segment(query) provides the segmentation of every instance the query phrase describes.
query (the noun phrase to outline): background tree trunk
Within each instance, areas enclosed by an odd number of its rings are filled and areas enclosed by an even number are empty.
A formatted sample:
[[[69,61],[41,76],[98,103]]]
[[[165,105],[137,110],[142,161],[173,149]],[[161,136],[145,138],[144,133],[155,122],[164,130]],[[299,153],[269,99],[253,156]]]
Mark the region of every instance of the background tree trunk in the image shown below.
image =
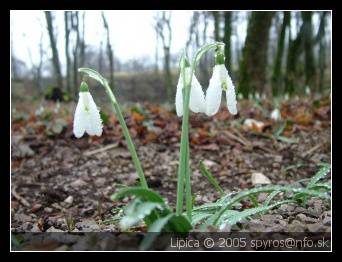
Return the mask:
[[[57,48],[56,43],[55,33],[54,32],[53,19],[50,11],[45,11],[45,15],[46,19],[48,32],[50,40],[51,50],[52,48],[52,53],[53,59],[52,57],[54,69],[57,81],[58,87],[58,88],[63,89],[63,78],[62,78],[60,62]]]
[[[242,93],[244,98],[248,98],[249,93],[253,94],[257,91],[262,92],[266,83],[266,77],[267,55],[268,47],[269,31],[271,24],[272,18],[274,14],[273,12],[262,12],[256,11],[252,12],[248,25],[247,34],[243,51],[243,55],[242,60],[240,66],[240,73],[239,86],[238,90]]]
[[[70,14],[72,14],[68,11],[65,11],[64,14],[65,32],[65,47],[66,65],[66,84],[68,93],[70,94],[72,93],[71,86],[71,63],[69,51],[70,36],[71,26],[71,21]]]
[[[328,13],[329,12],[322,12],[320,15],[320,23],[317,35],[315,41],[317,43],[319,43],[319,51],[318,64],[319,74],[318,87],[318,91],[322,91],[324,86],[324,71],[326,67],[326,42],[325,35],[326,17]]]
[[[72,17],[72,26],[73,32],[76,36],[76,42],[74,43],[73,52],[73,78],[74,94],[76,98],[78,96],[79,86],[78,76],[79,56],[79,45],[80,41],[79,26],[79,18],[77,10],[76,12],[72,12],[71,19]]]
[[[227,10],[224,14],[224,34],[225,52],[225,65],[228,70],[231,75],[232,73],[231,52],[231,40],[232,28],[231,24],[232,20],[232,12],[228,11]]]
[[[107,54],[109,63],[110,77],[110,85],[113,89],[114,87],[114,63],[113,58],[114,60],[113,52],[110,41],[110,32],[109,28],[108,23],[105,16],[103,12],[102,13],[102,17],[105,29],[106,29],[107,35]]]
[[[283,11],[283,20],[279,37],[277,47],[276,56],[273,68],[272,81],[272,90],[273,96],[275,96],[279,95],[280,91],[281,89],[282,91],[283,76],[281,68],[282,66],[283,56],[285,44],[285,39],[286,29],[289,27],[291,14],[289,11],[285,11],[284,13]]]
[[[314,54],[314,43],[312,25],[312,12],[308,11],[304,11],[306,12],[302,12],[304,41],[305,61],[305,84],[311,89],[315,89],[317,84],[316,77],[315,57]]]
[[[80,35],[80,61],[79,65],[80,67],[84,67],[85,65],[85,46],[86,48],[85,41],[85,11],[83,11],[82,16],[82,29]]]
[[[216,42],[220,42],[221,41],[220,34],[220,13],[218,11],[214,11],[212,12],[214,19],[214,39]]]
[[[156,21],[155,28],[156,30],[159,34],[160,38],[162,41],[164,53],[164,69],[165,81],[167,96],[168,101],[172,101],[174,98],[174,89],[172,81],[172,77],[170,65],[170,48],[172,39],[171,20],[171,12],[163,12],[161,17],[155,17]]]
[[[289,39],[287,61],[286,69],[285,86],[285,93],[291,95],[294,93],[295,89],[295,81],[299,79],[298,76],[298,72],[299,56],[303,49],[303,24],[300,28],[298,33],[295,39],[291,40],[291,31],[289,31]]]
[[[103,42],[101,39],[100,44],[99,53],[98,68],[99,72],[102,73],[103,69]]]

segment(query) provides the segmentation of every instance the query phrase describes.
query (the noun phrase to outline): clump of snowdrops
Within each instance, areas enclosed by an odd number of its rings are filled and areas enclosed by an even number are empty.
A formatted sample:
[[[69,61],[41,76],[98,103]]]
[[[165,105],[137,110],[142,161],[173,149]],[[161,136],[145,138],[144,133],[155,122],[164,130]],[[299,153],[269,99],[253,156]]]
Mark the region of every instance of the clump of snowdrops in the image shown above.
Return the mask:
[[[124,119],[120,106],[107,80],[94,70],[87,68],[80,68],[78,71],[99,82],[104,88],[111,102],[113,110],[120,124],[137,173],[141,184],[135,187],[127,187],[120,190],[112,196],[113,202],[132,195],[133,199],[119,215],[121,229],[126,230],[142,223],[146,224],[148,232],[188,232],[200,224],[200,228],[204,230],[209,225],[215,226],[219,230],[228,224],[233,224],[254,214],[265,212],[279,205],[295,201],[305,203],[308,196],[327,198],[331,197],[327,193],[330,189],[329,183],[318,183],[330,170],[330,165],[324,163],[322,168],[304,189],[292,186],[271,186],[259,187],[233,194],[226,194],[204,165],[203,160],[199,164],[200,172],[222,196],[218,201],[197,207],[193,207],[193,196],[191,188],[191,172],[189,164],[190,153],[189,140],[189,114],[190,110],[195,113],[204,113],[209,116],[215,115],[219,111],[223,92],[225,95],[227,108],[231,114],[236,115],[238,111],[237,106],[235,87],[224,64],[224,44],[218,42],[201,47],[190,61],[184,51],[180,59],[180,75],[177,87],[175,102],[177,116],[182,117],[182,126],[177,185],[177,202],[175,211],[168,205],[166,200],[159,194],[149,188],[138,156]],[[79,99],[75,112],[73,132],[76,137],[80,138],[85,134],[101,136],[103,128],[99,111],[90,93],[87,83],[83,81],[80,86]],[[208,88],[205,93],[195,75],[200,59],[211,50],[215,51],[215,64]],[[255,207],[237,212],[236,208],[241,200],[250,197]],[[270,193],[263,206],[259,206],[255,200],[258,193]],[[142,244],[145,248],[149,246],[157,235],[151,234],[146,236]],[[274,201],[276,196],[284,193],[292,193],[292,197],[286,200]]]

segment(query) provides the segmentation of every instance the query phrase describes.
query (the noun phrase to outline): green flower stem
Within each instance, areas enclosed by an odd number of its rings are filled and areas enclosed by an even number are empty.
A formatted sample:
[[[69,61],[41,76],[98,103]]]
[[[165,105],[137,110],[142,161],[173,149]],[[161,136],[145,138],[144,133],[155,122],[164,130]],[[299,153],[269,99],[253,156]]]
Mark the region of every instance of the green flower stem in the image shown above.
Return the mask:
[[[98,72],[92,69],[88,68],[79,68],[78,71],[83,73],[97,81],[104,87],[111,101],[114,112],[115,112],[120,124],[123,131],[124,136],[126,140],[128,148],[132,157],[133,162],[139,177],[141,186],[146,189],[148,189],[148,186],[142,169],[141,164],[137,155],[135,147],[131,138],[127,127],[122,114],[122,111],[109,85],[107,80],[101,76]]]
[[[143,172],[139,158],[138,158],[136,150],[130,135],[126,124],[120,107],[107,81],[104,81],[104,86],[107,93],[108,94],[112,104],[113,109],[115,112],[123,131],[124,136],[126,140],[128,148],[132,157],[133,162],[139,177],[140,183],[142,187],[148,189],[148,186]]]
[[[192,216],[191,218],[193,204],[192,201],[191,181],[191,177],[192,171],[191,173],[190,164],[189,153],[190,151],[189,144],[188,142],[187,156],[186,165],[187,163],[186,170],[185,184],[186,196],[186,209],[187,215],[190,221],[192,221]]]
[[[183,91],[183,109],[182,130],[181,135],[180,158],[180,162],[178,170],[177,196],[176,213],[181,216],[183,208],[183,200],[184,182],[186,182],[186,189],[189,189],[190,185],[189,186],[190,178],[187,177],[189,173],[188,166],[188,156],[189,136],[188,132],[189,118],[189,110],[190,92],[192,73],[188,82],[185,75],[185,69],[186,68],[182,67],[183,85],[184,86]],[[188,202],[188,196],[187,198],[187,204]],[[187,212],[187,213],[189,217],[189,212]],[[190,193],[191,195],[191,190]]]
[[[183,198],[184,184],[185,182],[186,200],[186,212],[189,219],[191,222],[192,203],[191,184],[189,160],[189,106],[191,87],[192,77],[195,71],[195,69],[201,57],[207,52],[211,49],[220,48],[224,43],[216,43],[207,45],[200,49],[196,54],[191,64],[190,78],[186,80],[185,71],[185,66],[189,66],[184,53],[181,62],[181,72],[183,79],[183,107],[182,130],[181,134],[180,157],[180,161],[178,169],[177,197],[176,212],[179,215],[181,215],[183,210]]]

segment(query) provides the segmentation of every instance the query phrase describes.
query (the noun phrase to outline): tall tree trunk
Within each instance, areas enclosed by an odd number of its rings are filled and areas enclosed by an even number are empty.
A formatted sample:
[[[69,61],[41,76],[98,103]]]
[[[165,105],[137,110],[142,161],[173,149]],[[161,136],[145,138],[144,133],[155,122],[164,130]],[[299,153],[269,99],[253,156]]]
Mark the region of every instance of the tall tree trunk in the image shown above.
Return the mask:
[[[44,55],[43,44],[43,33],[41,33],[41,35],[39,45],[39,62],[37,68],[37,74],[36,79],[38,88],[41,94],[42,93],[43,95],[42,84],[42,71]]]
[[[200,61],[199,64],[200,69],[202,77],[201,78],[205,84],[206,85],[210,84],[209,83],[209,75],[208,58],[208,54],[206,53]],[[204,11],[205,12],[202,12],[203,25],[202,40],[202,44],[200,45],[204,45],[207,44],[207,35],[208,23],[208,19],[210,14],[208,12]]]
[[[318,81],[318,91],[322,91],[324,86],[324,72],[326,65],[326,48],[327,46],[325,36],[326,17],[328,13],[328,12],[325,11],[320,13],[320,21],[318,31],[315,40],[316,45],[317,43],[319,44],[318,59],[319,78]]]
[[[224,34],[225,52],[225,65],[226,67],[232,75],[231,53],[231,40],[232,28],[231,24],[232,20],[232,12],[228,11],[227,10],[224,14]]]
[[[317,43],[319,43],[319,55],[318,62],[319,74],[318,91],[322,91],[324,86],[324,72],[326,65],[326,44],[325,35],[326,17],[328,13],[328,12],[325,11],[320,14],[320,23],[318,32],[315,41]]]
[[[78,71],[79,61],[79,48],[80,42],[79,23],[79,18],[77,10],[76,12],[73,12],[71,16],[72,18],[72,26],[74,33],[75,35],[76,33],[76,43],[74,43],[73,52],[73,79],[74,93],[75,97],[77,97],[79,88]]]
[[[71,86],[71,62],[69,52],[70,35],[71,25],[70,17],[70,13],[69,11],[65,11],[64,14],[65,32],[65,47],[66,65],[66,82],[68,93],[70,94],[72,93]]]
[[[101,74],[103,70],[103,42],[101,39],[100,43],[99,58],[98,65],[98,69]]]
[[[107,54],[109,62],[110,78],[110,84],[113,89],[114,87],[114,64],[113,60],[114,56],[113,57],[113,52],[110,41],[110,32],[109,28],[108,23],[105,16],[103,12],[102,13],[102,17],[105,29],[106,29],[107,35]]]
[[[83,12],[82,15],[82,30],[80,36],[80,61],[79,65],[80,67],[84,67],[85,63],[85,12]]]
[[[308,88],[315,89],[316,87],[316,68],[315,66],[314,47],[313,31],[312,24],[312,11],[304,11],[302,14],[304,35],[304,39],[305,61],[305,84],[310,87]]]
[[[166,12],[162,12],[162,17],[158,17],[154,18],[156,19],[155,29],[158,33],[162,41],[164,53],[164,69],[165,81],[167,96],[168,101],[172,101],[174,97],[174,89],[172,81],[172,77],[170,65],[170,50],[172,38],[171,21],[171,12],[167,13]]]
[[[291,13],[288,11],[284,11],[283,14],[283,20],[279,37],[277,47],[275,62],[273,67],[272,82],[272,90],[273,96],[275,96],[279,95],[280,91],[281,89],[282,91],[283,76],[281,68],[282,66],[283,57],[285,42],[286,29],[289,27],[290,23]]]
[[[254,11],[251,15],[248,25],[247,34],[243,51],[243,55],[242,60],[240,65],[240,69],[239,90],[242,94],[244,98],[248,98],[249,93],[262,92],[266,83],[266,75],[267,57],[269,33],[270,28],[272,19],[274,12],[266,12]]]
[[[50,43],[52,51],[53,59],[52,57],[54,69],[57,80],[58,88],[63,89],[63,78],[62,78],[60,62],[57,48],[53,25],[52,16],[50,11],[45,11],[45,15],[46,19],[48,32],[50,40]]]
[[[214,38],[216,42],[220,42],[221,41],[220,34],[220,13],[218,11],[214,11],[212,12],[214,19]]]
[[[156,41],[155,56],[155,73],[157,74],[159,71],[159,64],[158,66],[159,60],[159,36],[157,30],[156,33]]]
[[[285,87],[285,93],[291,95],[294,93],[295,89],[295,81],[298,80],[298,67],[299,57],[303,49],[303,24],[300,28],[298,33],[295,39],[291,40],[291,30],[289,30],[289,42],[286,68]]]

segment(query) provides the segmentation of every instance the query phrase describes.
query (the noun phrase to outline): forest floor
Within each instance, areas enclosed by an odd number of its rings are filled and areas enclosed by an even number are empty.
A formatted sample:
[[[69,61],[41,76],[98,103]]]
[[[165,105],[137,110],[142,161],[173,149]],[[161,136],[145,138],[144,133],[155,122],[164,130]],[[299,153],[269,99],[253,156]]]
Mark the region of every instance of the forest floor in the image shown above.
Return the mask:
[[[68,231],[71,223],[74,232],[95,231],[119,231],[118,223],[111,220],[118,208],[127,203],[128,199],[114,203],[109,197],[123,186],[132,186],[138,183],[137,176],[119,126],[113,114],[105,115],[106,121],[103,135],[99,137],[90,137],[86,135],[80,139],[73,137],[72,128],[74,104],[56,104],[52,102],[45,102],[42,108],[35,108],[29,103],[15,103],[12,111],[11,158],[11,228],[12,232],[53,232]],[[239,115],[232,117],[224,106],[212,119],[199,114],[191,114],[190,143],[193,193],[195,197],[195,205],[211,202],[220,197],[199,171],[199,161],[202,160],[226,192],[233,192],[254,187],[256,182],[250,178],[257,173],[263,184],[283,185],[297,183],[305,183],[305,179],[311,178],[319,169],[319,162],[331,163],[331,124],[330,97],[324,97],[315,101],[311,96],[283,102],[281,108],[282,121],[277,122],[269,118],[273,107],[267,102],[239,101]],[[149,186],[167,199],[171,206],[175,206],[177,175],[181,127],[181,119],[173,112],[157,105],[146,103],[125,109],[126,121],[137,149]],[[243,221],[234,226],[235,230],[259,232],[272,231],[319,232],[330,232],[331,222],[331,212],[329,203],[320,199],[310,198],[307,207],[298,206],[294,204],[282,205],[266,214],[257,216],[250,220]],[[245,123],[246,118],[261,122],[250,125]],[[266,196],[260,193],[257,201],[263,202]],[[251,204],[246,200],[242,204],[247,209]]]

